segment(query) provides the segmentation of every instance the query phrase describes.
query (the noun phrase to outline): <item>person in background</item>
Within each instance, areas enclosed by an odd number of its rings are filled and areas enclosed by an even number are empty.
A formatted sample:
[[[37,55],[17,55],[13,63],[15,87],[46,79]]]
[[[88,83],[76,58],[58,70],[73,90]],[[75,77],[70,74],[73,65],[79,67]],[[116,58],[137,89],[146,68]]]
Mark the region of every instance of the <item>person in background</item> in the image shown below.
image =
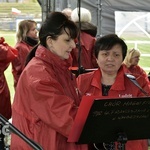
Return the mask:
[[[70,8],[66,8],[62,10],[62,13],[66,15],[66,17],[67,15],[70,20],[71,18],[72,9]]]
[[[5,39],[2,37],[0,37],[0,114],[4,117],[9,120],[11,117],[11,101],[10,92],[8,87],[7,80],[6,80],[4,72],[8,67],[11,61],[16,58],[18,54],[17,50],[13,48],[6,43],[5,44]],[[4,141],[4,136],[1,131],[0,136],[0,150],[3,150],[5,146]],[[0,124],[0,130],[1,128],[1,122]]]
[[[115,34],[110,34],[102,37],[98,39],[97,40],[95,44],[95,54],[99,68],[98,70],[88,73],[82,74],[78,76],[77,81],[78,87],[81,92],[83,95],[92,96],[97,96],[100,98],[107,98],[105,97],[111,98],[140,97],[146,96],[150,95],[150,86],[148,85],[148,81],[142,76],[139,77],[137,74],[132,74],[136,77],[137,81],[142,88],[147,92],[147,95],[141,92],[141,90],[134,84],[132,82],[126,75],[126,74],[130,73],[129,71],[122,63],[126,55],[127,49],[127,47],[124,41]],[[126,146],[126,150],[147,150],[148,148],[148,141],[146,140],[135,140],[131,141],[127,141]],[[115,144],[113,143],[104,143],[104,144],[97,144],[100,150],[104,150],[104,149],[103,145],[105,145],[105,147],[113,147],[114,150],[115,148]],[[95,146],[91,146],[91,149],[97,149],[93,147]]]
[[[16,88],[17,84],[17,83],[22,72],[24,68],[26,58],[31,49],[36,45],[37,45],[39,40],[38,39],[37,23],[33,20],[24,20],[20,22],[19,21],[18,30],[16,35],[17,39],[17,42],[15,46],[15,47],[18,51],[18,56],[17,58],[13,60],[12,65],[12,72],[14,79],[14,88]]]
[[[28,137],[41,145],[44,150],[87,150],[87,145],[78,145],[74,143],[68,143],[67,139],[74,121],[80,102],[81,98],[78,91],[76,83],[75,77],[69,69],[72,60],[70,56],[70,53],[75,46],[74,40],[77,36],[78,30],[74,22],[70,20],[67,16],[60,12],[50,12],[43,23],[39,32],[39,36],[40,44],[33,49],[28,55],[26,65],[21,75],[16,89],[12,110],[12,122],[14,126],[15,126]],[[30,150],[31,148],[22,140],[18,137],[12,133],[11,150]]]
[[[144,71],[145,70],[138,65],[140,59],[141,53],[139,50],[133,48],[133,49],[128,50],[127,54],[123,62],[125,65],[129,70],[132,74],[137,74],[137,76],[141,77],[139,76],[143,76],[146,80],[150,80],[148,78],[148,74]]]
[[[76,39],[77,47],[73,49],[71,53],[73,60],[72,66],[74,67],[78,67],[79,65],[85,69],[89,69],[96,68],[98,67],[95,56],[94,55],[94,45],[96,40],[97,28],[96,26],[91,23],[91,18],[92,20],[91,13],[88,9],[80,7],[80,21],[79,23],[79,18],[78,11],[79,13],[79,8],[75,8],[72,12],[71,16],[71,20],[75,22],[81,32],[80,33],[80,37]],[[79,43],[80,41],[80,45]]]

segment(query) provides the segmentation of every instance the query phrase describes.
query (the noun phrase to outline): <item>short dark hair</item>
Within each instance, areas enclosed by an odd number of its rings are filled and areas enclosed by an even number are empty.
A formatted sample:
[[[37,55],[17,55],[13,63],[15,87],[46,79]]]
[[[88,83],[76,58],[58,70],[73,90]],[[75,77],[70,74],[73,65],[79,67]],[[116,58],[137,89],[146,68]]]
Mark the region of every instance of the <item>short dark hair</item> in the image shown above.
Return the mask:
[[[69,19],[68,18],[68,17],[61,12],[53,12],[49,13],[46,19],[43,23],[39,32],[39,36],[40,42],[41,45],[46,46],[46,40],[47,36],[51,36],[52,39],[56,40],[58,36],[62,34],[63,30],[64,31],[73,39],[75,39],[77,37],[78,33],[78,29],[74,22]],[[68,29],[69,31],[69,33],[65,30]]]
[[[127,52],[127,46],[123,39],[119,38],[116,34],[109,34],[107,35],[106,35],[102,37],[98,38],[95,44],[94,50],[96,58],[98,58],[99,51],[106,50],[110,50],[114,45],[118,44],[122,47],[122,51],[123,59],[123,61],[125,57]]]

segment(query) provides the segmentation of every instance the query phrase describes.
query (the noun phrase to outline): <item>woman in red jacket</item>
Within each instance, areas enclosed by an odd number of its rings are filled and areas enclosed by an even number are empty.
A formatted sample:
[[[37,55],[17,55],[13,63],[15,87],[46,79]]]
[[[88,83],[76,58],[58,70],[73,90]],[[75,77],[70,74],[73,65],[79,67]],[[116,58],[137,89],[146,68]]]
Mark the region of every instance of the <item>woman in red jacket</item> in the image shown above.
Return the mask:
[[[0,37],[0,114],[4,116],[6,119],[10,119],[11,117],[11,103],[10,92],[8,87],[7,80],[6,80],[4,72],[8,67],[11,61],[17,57],[17,53],[18,54],[16,49],[14,49],[11,47],[6,43],[4,43],[5,39],[2,37]],[[0,132],[0,149],[3,150],[4,146],[4,134],[3,136]]]
[[[36,46],[30,53],[27,60],[27,64],[22,73],[18,82],[17,86],[13,105],[12,110],[12,123],[28,137],[38,143],[42,146],[44,150],[87,150],[87,145],[77,145],[74,143],[68,143],[67,140],[71,128],[74,122],[74,118],[78,109],[80,102],[80,96],[76,87],[76,83],[75,78],[69,69],[71,62],[70,53],[75,46],[74,40],[78,34],[76,25],[70,20],[63,13],[59,12],[51,12],[43,23],[39,32],[40,45]],[[26,144],[23,140],[12,133],[11,150],[29,150],[32,148]]]
[[[136,74],[138,75],[136,76],[142,76],[147,80],[149,81],[148,77],[148,73],[147,75],[143,68],[138,65],[140,58],[141,54],[139,50],[133,48],[133,49],[128,50],[128,51],[123,63],[124,63],[127,68],[128,68],[131,73]]]
[[[97,59],[97,62],[99,66],[99,69],[93,72],[82,74],[78,77],[78,83],[79,89],[83,95],[88,95],[86,96],[92,95],[100,97],[116,98],[135,97],[139,97],[146,96],[150,95],[150,88],[148,85],[148,81],[144,79],[141,75],[140,77],[135,74],[137,81],[141,87],[145,90],[146,94],[142,92],[141,91],[136,85],[132,83],[126,74],[130,74],[131,72],[126,68],[122,64],[123,61],[126,55],[127,49],[127,47],[124,41],[116,35],[115,34],[111,34],[102,37],[97,40],[95,46],[95,55]],[[147,140],[134,140],[132,141],[127,141],[126,148],[126,150],[148,150],[148,144]],[[108,143],[110,144],[105,143],[105,147],[114,147],[113,150],[115,149],[115,144],[113,143]],[[104,149],[103,144],[98,144],[100,150]],[[95,149],[93,146],[91,149]]]
[[[91,23],[91,18],[92,20],[91,13],[88,9],[80,7],[80,21],[79,23],[78,8],[76,8],[72,11],[71,16],[71,18],[76,24],[81,31],[80,33],[80,37],[76,40],[77,46],[77,47],[72,50],[71,55],[73,60],[72,65],[74,67],[79,67],[79,65],[85,69],[91,69],[96,68],[98,67],[94,53],[94,45],[96,40],[97,28],[96,26]],[[79,43],[79,41],[80,42],[80,46]],[[80,41],[79,40],[80,38]]]
[[[14,79],[14,88],[16,88],[17,84],[18,81],[23,69],[24,69],[25,61],[28,54],[33,47],[38,44],[38,37],[37,32],[38,34],[37,27],[37,23],[33,20],[24,20],[20,22],[18,26],[17,37],[17,42],[15,46],[15,47],[18,51],[18,56],[14,61],[13,59],[12,66],[12,72]]]

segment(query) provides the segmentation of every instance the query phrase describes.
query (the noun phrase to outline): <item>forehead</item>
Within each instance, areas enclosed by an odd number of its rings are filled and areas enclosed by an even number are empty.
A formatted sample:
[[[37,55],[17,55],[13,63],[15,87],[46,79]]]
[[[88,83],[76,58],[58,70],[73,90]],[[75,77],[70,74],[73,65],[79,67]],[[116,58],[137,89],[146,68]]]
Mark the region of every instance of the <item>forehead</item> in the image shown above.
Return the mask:
[[[69,38],[71,36],[69,34],[64,31],[63,30],[62,34],[61,34],[57,37],[61,39],[64,38]],[[68,32],[69,32],[69,31],[68,30]]]
[[[112,47],[113,48],[108,49],[104,50],[106,49],[100,51],[105,51],[110,52],[108,51],[112,52],[110,51],[117,52],[121,52],[122,54],[122,48],[120,44],[117,44]]]
[[[138,51],[134,51],[136,52],[133,52],[132,57],[139,56],[140,56],[140,53]]]

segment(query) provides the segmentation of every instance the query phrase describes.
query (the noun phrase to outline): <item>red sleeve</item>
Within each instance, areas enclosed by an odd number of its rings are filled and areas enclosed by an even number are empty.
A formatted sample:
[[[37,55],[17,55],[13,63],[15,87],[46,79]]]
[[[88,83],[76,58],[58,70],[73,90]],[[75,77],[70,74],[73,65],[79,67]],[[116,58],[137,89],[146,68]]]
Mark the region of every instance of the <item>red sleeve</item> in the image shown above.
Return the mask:
[[[8,63],[12,61],[13,59],[17,57],[18,53],[18,51],[10,46],[6,43],[3,42],[5,41],[3,37],[1,37],[0,40],[0,54],[1,52],[0,62],[3,62]]]
[[[10,46],[6,43],[4,43],[4,38],[1,37],[0,40],[0,57],[1,55],[0,60],[0,66],[2,70],[2,67],[4,71],[8,66],[8,64],[16,58],[18,54],[18,51]]]

